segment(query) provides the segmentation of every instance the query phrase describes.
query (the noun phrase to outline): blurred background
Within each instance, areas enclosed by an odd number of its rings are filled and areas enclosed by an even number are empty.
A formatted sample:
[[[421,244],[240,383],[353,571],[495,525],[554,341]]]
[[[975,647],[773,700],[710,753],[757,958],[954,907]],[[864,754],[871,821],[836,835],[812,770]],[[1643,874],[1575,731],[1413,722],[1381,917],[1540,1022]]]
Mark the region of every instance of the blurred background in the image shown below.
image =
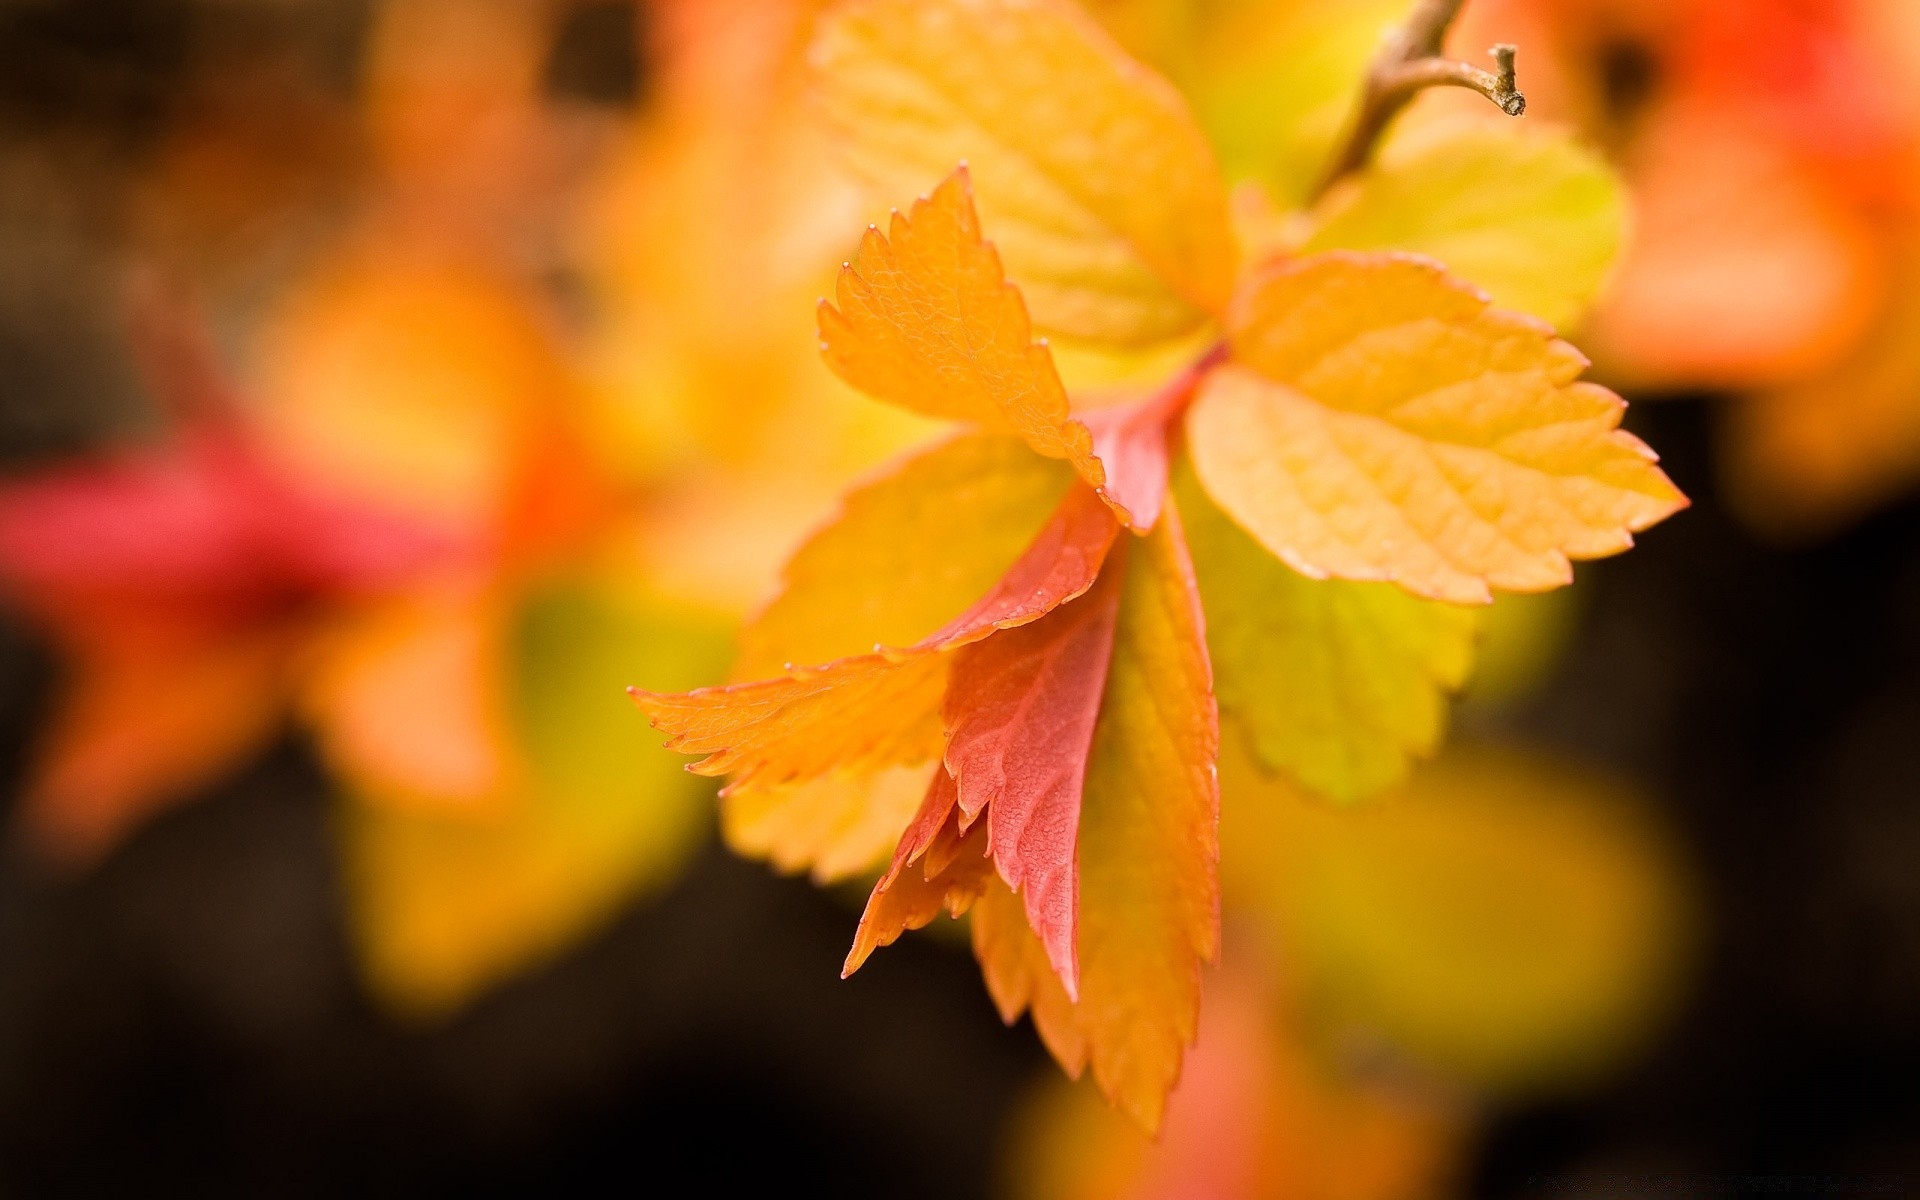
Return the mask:
[[[789,0],[0,0],[0,805],[0,1194],[489,1194],[603,1185],[931,1197],[1591,1197],[1920,1194],[1920,209],[1920,12],[1902,0],[1473,0],[1455,49],[1517,41],[1530,120],[1572,124],[1622,172],[1633,217],[1608,297],[1573,333],[1695,506],[1559,594],[1496,604],[1447,751],[1374,807],[1344,811],[1290,795],[1235,818],[1234,795],[1287,786],[1225,763],[1226,965],[1210,977],[1202,1033],[1159,1144],[1151,1147],[994,1014],[962,937],[930,929],[838,980],[864,886],[819,887],[728,851],[709,782],[682,773],[619,693],[720,680],[734,624],[773,588],[781,559],[848,483],[934,430],[846,391],[817,361],[812,309],[870,212],[806,109],[804,51],[817,4]],[[1328,154],[1369,53],[1403,0],[1106,0],[1093,13],[1188,93],[1234,178],[1295,206]]]

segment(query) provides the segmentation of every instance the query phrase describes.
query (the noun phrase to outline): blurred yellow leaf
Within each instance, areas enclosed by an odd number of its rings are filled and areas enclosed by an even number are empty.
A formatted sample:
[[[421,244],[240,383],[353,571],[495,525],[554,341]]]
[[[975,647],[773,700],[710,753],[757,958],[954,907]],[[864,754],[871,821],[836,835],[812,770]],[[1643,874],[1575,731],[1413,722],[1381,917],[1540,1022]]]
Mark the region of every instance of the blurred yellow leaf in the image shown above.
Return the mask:
[[[1462,1083],[1501,1091],[1569,1085],[1618,1061],[1669,1002],[1690,933],[1692,911],[1672,846],[1644,807],[1616,784],[1555,760],[1484,748],[1456,748],[1416,773],[1408,785],[1363,807],[1336,810],[1308,801],[1230,752],[1222,757],[1228,897],[1265,922],[1313,1020],[1330,1033],[1355,1033],[1380,1039],[1420,1066]]]
[[[1188,89],[1198,113],[1232,178],[1267,182],[1286,207],[1299,203],[1323,170],[1352,113],[1366,67],[1378,49],[1384,31],[1407,15],[1409,0],[1344,0],[1330,5],[1319,0],[1223,0],[1199,24],[1187,71],[1176,76]]]
[[[370,796],[344,807],[339,827],[353,928],[369,987],[400,1012],[428,1018],[449,1011],[484,987],[549,959],[606,919],[633,896],[668,882],[706,827],[711,785],[685,773],[636,726],[622,685],[640,675],[690,684],[717,671],[725,658],[725,633],[711,619],[572,583],[538,594],[521,612],[515,636],[514,722],[529,765],[529,786],[506,811],[475,819],[397,809]]]

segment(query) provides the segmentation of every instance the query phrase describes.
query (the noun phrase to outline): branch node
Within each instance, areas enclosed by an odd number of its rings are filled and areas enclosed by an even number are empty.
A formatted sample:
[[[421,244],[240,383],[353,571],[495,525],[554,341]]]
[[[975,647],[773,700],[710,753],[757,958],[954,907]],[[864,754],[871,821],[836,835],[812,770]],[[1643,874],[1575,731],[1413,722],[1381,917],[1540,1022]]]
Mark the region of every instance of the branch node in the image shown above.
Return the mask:
[[[1515,61],[1518,47],[1510,43],[1501,43],[1492,47],[1489,52],[1495,61],[1497,69],[1497,84],[1493,99],[1507,115],[1516,117],[1524,114],[1526,107],[1525,97],[1518,91]]]
[[[1455,86],[1480,92],[1510,117],[1524,114],[1527,102],[1518,89],[1515,62],[1518,48],[1505,42],[1490,48],[1497,74],[1442,55],[1444,39],[1465,0],[1423,0],[1400,28],[1389,33],[1369,70],[1360,102],[1343,144],[1307,201],[1316,202],[1339,181],[1365,167],[1389,124],[1420,92],[1430,87]]]

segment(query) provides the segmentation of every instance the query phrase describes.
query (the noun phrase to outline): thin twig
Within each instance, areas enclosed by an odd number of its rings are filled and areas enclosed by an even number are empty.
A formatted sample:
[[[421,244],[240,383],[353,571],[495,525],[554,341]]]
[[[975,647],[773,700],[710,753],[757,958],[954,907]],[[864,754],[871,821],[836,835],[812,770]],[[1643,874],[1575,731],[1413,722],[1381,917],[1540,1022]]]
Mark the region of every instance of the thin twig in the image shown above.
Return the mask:
[[[1525,110],[1526,100],[1517,89],[1514,46],[1501,44],[1491,50],[1498,71],[1490,72],[1467,63],[1442,57],[1443,40],[1466,0],[1422,0],[1404,23],[1388,35],[1368,72],[1360,104],[1339,150],[1308,199],[1310,203],[1319,199],[1339,181],[1365,167],[1389,124],[1421,90],[1443,86],[1464,87],[1481,93],[1510,116],[1520,116]]]

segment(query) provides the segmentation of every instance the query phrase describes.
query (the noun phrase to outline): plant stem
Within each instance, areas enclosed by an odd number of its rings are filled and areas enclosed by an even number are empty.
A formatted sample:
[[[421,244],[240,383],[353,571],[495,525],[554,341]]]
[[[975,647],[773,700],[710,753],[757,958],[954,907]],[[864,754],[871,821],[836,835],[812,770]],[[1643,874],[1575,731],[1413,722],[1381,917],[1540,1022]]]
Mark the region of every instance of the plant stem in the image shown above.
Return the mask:
[[[1441,56],[1445,37],[1466,0],[1422,0],[1400,27],[1389,33],[1369,69],[1358,109],[1340,148],[1309,197],[1310,204],[1320,199],[1339,181],[1365,167],[1389,124],[1423,89],[1445,86],[1464,87],[1481,93],[1512,117],[1525,112],[1525,98],[1517,89],[1514,46],[1502,44],[1492,49],[1496,73]]]

